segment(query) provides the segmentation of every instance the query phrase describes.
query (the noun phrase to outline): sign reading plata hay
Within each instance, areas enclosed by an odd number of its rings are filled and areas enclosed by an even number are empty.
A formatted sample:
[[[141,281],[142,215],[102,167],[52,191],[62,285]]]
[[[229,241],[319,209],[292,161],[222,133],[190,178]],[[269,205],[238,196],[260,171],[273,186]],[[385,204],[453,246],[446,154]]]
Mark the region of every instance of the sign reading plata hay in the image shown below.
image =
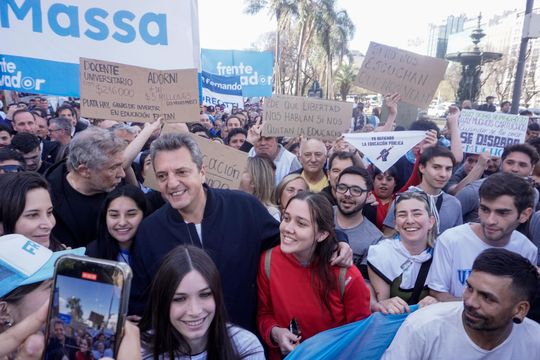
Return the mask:
[[[352,103],[322,100],[309,98],[279,95],[275,95],[265,100],[263,120],[264,122],[262,136],[284,136],[291,137],[303,135],[310,138],[329,139],[334,139],[340,136],[350,128],[352,113]]]
[[[199,117],[199,108],[198,77],[196,69],[171,70],[157,70],[110,62],[80,58],[81,109],[82,115],[89,118],[106,119],[119,121],[150,122],[162,116],[166,122],[182,122],[197,121]]]
[[[196,135],[191,135],[193,139],[197,142],[203,155],[203,165],[206,172],[205,176],[207,185],[213,188],[228,189],[238,189],[240,185],[241,177],[247,165],[248,154],[217,142],[205,139]],[[145,186],[149,187],[155,190],[159,191],[159,187],[153,168],[151,172],[145,179]],[[162,130],[162,134],[176,132],[179,131],[174,128],[175,124],[166,124]]]
[[[426,109],[431,102],[439,84],[444,78],[448,62],[441,59],[420,55],[407,51],[377,43],[371,41],[356,80],[357,86],[384,94],[399,92],[403,101]]]

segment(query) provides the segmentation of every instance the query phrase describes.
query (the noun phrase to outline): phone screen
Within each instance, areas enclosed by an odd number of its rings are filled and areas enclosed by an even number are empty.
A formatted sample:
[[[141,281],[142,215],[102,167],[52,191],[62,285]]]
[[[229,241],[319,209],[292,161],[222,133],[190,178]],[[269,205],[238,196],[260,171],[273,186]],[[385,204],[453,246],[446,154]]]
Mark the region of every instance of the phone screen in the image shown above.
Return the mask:
[[[47,331],[47,345],[44,358],[48,360],[68,360],[91,359],[97,360],[106,357],[116,358],[117,341],[120,336],[125,315],[126,301],[126,277],[122,267],[89,259],[61,258],[57,264]]]

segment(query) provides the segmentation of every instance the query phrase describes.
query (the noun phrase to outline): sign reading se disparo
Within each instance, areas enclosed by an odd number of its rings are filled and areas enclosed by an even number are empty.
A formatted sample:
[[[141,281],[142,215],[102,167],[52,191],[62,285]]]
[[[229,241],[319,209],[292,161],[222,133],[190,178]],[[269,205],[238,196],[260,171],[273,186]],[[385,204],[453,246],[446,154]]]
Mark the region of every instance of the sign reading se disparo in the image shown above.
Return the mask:
[[[156,69],[176,69],[199,68],[199,46],[197,0],[156,0],[151,2],[123,0],[107,1],[51,0],[0,0],[0,89],[57,95],[79,96],[79,57],[93,58]]]

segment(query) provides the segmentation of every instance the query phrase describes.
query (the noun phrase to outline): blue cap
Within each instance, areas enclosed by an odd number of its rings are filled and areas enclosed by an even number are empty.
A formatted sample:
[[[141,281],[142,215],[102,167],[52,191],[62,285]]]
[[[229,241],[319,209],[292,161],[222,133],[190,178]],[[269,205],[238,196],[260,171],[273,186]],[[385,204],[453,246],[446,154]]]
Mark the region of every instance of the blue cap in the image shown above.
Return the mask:
[[[53,278],[55,263],[60,256],[68,254],[79,255],[84,255],[85,247],[77,248],[77,249],[54,252],[43,246],[19,234],[4,235],[0,237],[0,297],[4,296],[20,286],[32,284]]]

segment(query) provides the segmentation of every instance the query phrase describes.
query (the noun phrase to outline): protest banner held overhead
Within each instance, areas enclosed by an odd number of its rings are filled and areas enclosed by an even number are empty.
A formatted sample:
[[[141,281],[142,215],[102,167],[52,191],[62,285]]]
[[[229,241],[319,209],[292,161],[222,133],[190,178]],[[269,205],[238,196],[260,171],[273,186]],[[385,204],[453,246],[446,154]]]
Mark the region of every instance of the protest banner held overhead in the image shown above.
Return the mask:
[[[393,47],[371,42],[356,79],[357,86],[384,94],[398,92],[401,96],[401,100],[422,108],[427,108],[432,100],[439,83],[444,77],[448,62],[441,59],[420,55]]]
[[[427,134],[423,131],[393,131],[391,132],[350,133],[343,134],[345,140],[355,147],[367,157],[369,161],[375,165],[380,170],[384,172],[393,165],[412,148],[424,139]]]
[[[349,129],[351,125],[352,103],[322,100],[313,98],[298,97],[281,95],[275,95],[265,101],[264,106],[264,113],[263,136],[286,136],[290,137],[304,135],[304,136],[322,139],[334,139],[338,137]]]
[[[0,8],[0,89],[54,95],[79,96],[79,57],[98,58],[109,61],[157,69],[178,69],[199,68],[200,56],[197,4],[197,0],[177,0],[173,1],[159,0],[148,2],[122,0],[93,2],[72,0],[1,0]]]
[[[242,96],[246,97],[259,96],[264,96],[268,97],[272,95],[273,54],[269,52],[243,51],[231,50],[221,50],[201,49],[201,60],[202,70],[209,73],[221,76],[230,76],[239,75],[242,87]]]
[[[481,153],[487,151],[493,156],[501,157],[504,147],[514,144],[524,143],[528,124],[528,117],[503,113],[468,110],[462,110],[459,121],[460,135],[463,146],[463,151],[467,153]]]
[[[221,189],[238,189],[240,185],[241,177],[247,166],[248,154],[217,142],[205,139],[196,135],[191,135],[197,143],[203,155],[203,165],[205,169],[205,181],[208,186]],[[153,169],[145,180],[145,186],[149,187],[155,190],[159,191],[159,187]],[[166,124],[162,130],[162,134],[169,133],[178,132],[174,124]]]
[[[221,76],[202,71],[201,75],[202,87],[202,105],[224,105],[226,110],[230,113],[234,107],[239,108],[243,108],[242,87],[240,83],[240,76],[237,75],[233,76]]]
[[[196,69],[174,70],[158,70],[91,59],[81,58],[80,68],[81,72],[81,109],[82,115],[91,118],[116,120],[120,121],[151,122],[162,116],[166,122],[184,122],[197,121],[199,117],[199,104],[198,77]]]

